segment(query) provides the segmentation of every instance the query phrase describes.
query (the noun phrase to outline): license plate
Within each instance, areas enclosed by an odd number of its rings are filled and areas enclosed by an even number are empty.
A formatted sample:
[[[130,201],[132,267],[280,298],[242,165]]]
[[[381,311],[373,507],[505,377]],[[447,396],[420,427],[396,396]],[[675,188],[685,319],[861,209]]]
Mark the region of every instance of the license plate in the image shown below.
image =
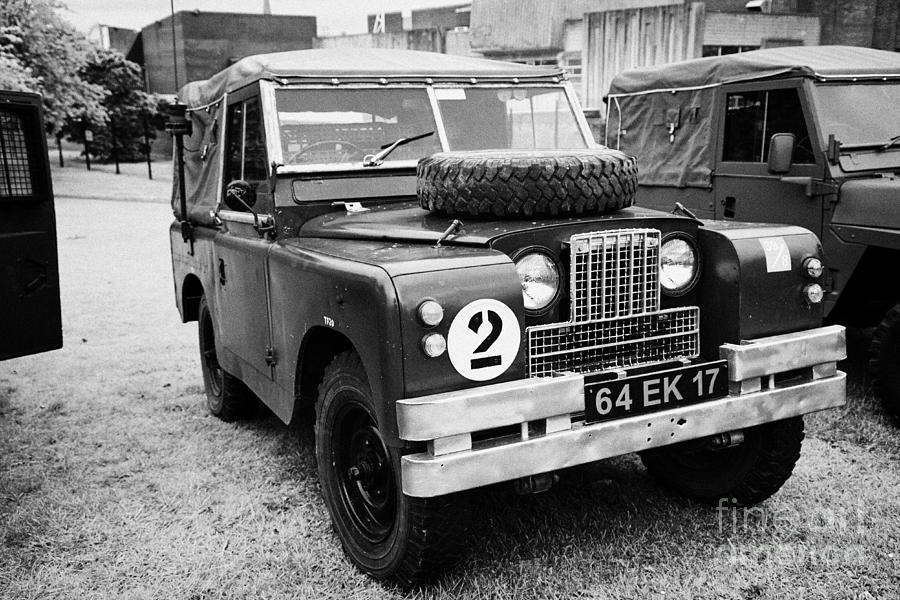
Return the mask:
[[[712,400],[726,396],[728,392],[728,382],[726,360],[707,363],[617,379],[609,379],[609,373],[585,377],[585,421],[589,423],[629,417]]]

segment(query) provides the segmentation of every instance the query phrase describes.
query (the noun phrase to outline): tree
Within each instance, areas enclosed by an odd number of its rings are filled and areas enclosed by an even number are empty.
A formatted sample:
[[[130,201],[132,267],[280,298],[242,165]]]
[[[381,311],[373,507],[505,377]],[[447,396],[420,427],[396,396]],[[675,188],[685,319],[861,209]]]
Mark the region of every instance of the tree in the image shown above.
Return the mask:
[[[15,89],[42,93],[44,98],[45,117],[48,133],[59,135],[66,122],[83,121],[101,125],[107,121],[107,112],[102,103],[107,93],[102,86],[86,81],[78,74],[92,54],[93,48],[87,38],[61,17],[57,12],[65,6],[57,0],[1,0],[0,5],[0,85],[7,85]]]
[[[114,151],[120,161],[140,160],[144,155],[144,139],[145,124],[151,137],[155,137],[155,122],[158,116],[160,99],[155,95],[142,92],[143,80],[140,66],[126,59],[120,52],[96,48],[86,63],[79,72],[80,77],[90,84],[100,86],[109,92],[102,102],[107,114],[107,122],[93,126],[94,140],[91,145],[91,153],[103,158],[111,158]],[[78,121],[67,124],[67,129],[70,138],[79,142],[83,141],[83,128]]]

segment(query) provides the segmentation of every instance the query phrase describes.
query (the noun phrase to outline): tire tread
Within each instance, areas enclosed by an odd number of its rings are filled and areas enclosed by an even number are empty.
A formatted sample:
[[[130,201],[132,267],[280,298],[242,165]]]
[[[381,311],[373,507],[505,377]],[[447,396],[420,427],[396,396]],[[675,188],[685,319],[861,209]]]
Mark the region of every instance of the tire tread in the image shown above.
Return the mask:
[[[616,150],[600,148],[580,151],[486,151],[438,153],[419,160],[417,175],[417,193],[420,205],[427,210],[451,216],[507,218],[525,218],[545,216],[563,216],[612,212],[633,205],[637,187],[637,170],[636,159]]]

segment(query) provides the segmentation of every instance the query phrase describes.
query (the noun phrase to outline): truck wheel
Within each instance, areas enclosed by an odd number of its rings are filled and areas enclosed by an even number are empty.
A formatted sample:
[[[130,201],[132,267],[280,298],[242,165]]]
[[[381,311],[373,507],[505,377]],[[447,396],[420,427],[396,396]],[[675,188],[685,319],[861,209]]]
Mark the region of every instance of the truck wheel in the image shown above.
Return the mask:
[[[804,433],[802,416],[762,425],[744,430],[745,440],[736,446],[715,450],[711,449],[703,442],[693,441],[660,448],[642,453],[641,458],[649,473],[667,487],[682,495],[700,502],[716,505],[724,498],[731,505],[745,506],[759,503],[774,494],[790,476],[799,456]]]
[[[432,498],[416,498],[403,495],[400,480],[400,451],[385,444],[378,428],[376,413],[366,374],[356,352],[346,352],[337,356],[326,369],[320,388],[316,412],[316,454],[321,488],[334,528],[349,558],[361,569],[377,579],[389,579],[403,586],[425,583],[456,563],[461,555],[467,512],[461,494]]]
[[[886,411],[896,417],[900,417],[900,304],[887,311],[885,316],[874,332],[870,347],[869,370],[872,379],[875,392],[881,399]]]
[[[437,153],[419,161],[417,172],[417,193],[421,207],[441,214],[495,218],[527,218],[545,216],[562,216],[611,212],[632,205],[637,187],[637,160],[617,150],[598,148],[587,150],[571,150],[519,151],[497,150]]]
[[[204,386],[207,399],[207,407],[211,414],[226,422],[231,422],[245,415],[248,407],[250,392],[240,380],[226,372],[218,362],[215,345],[215,335],[212,318],[207,300],[204,294],[201,298],[198,309],[198,321],[199,345]]]

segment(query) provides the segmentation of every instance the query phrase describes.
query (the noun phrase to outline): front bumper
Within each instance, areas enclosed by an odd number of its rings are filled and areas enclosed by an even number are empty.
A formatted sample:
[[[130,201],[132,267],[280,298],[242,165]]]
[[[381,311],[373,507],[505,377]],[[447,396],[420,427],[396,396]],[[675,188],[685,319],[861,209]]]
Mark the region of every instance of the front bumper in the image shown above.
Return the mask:
[[[720,357],[728,361],[729,395],[720,399],[617,420],[585,425],[582,416],[585,408],[583,375],[521,380],[397,401],[397,414],[400,437],[407,441],[427,442],[425,452],[403,456],[401,465],[404,494],[417,497],[436,496],[555,470],[797,416],[843,405],[845,401],[846,375],[836,369],[836,362],[845,358],[845,328],[834,326],[758,339],[737,345],[725,344],[720,347]],[[482,439],[474,433],[519,425],[519,434]],[[790,374],[783,383],[777,375]]]

